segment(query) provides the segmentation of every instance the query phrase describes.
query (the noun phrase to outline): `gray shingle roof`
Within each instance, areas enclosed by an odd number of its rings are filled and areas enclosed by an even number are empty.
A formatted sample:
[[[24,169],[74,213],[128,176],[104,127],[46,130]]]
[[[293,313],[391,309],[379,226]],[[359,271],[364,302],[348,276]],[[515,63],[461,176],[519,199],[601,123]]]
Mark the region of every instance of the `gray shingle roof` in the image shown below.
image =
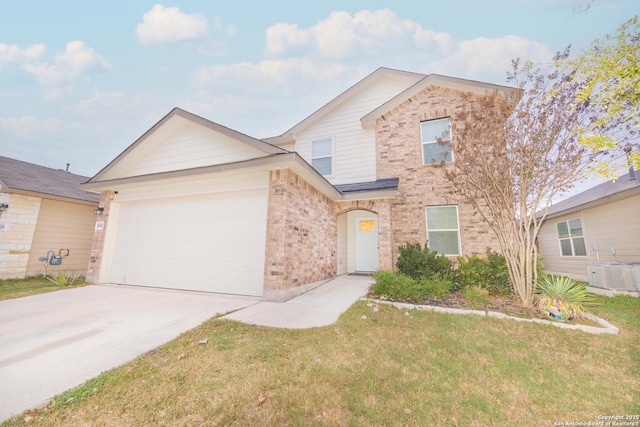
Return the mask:
[[[379,179],[375,181],[371,182],[357,183],[350,184],[334,185],[342,194],[350,193],[371,191],[388,190],[397,190],[398,188],[399,178],[387,178],[385,179]]]
[[[91,202],[99,202],[99,195],[85,191],[81,188],[80,184],[85,182],[90,178],[83,176],[77,175],[61,170],[53,169],[25,162],[18,160],[0,156],[0,187],[4,192],[6,187],[10,190],[19,190]]]
[[[630,174],[628,173],[619,177],[616,181],[609,181],[605,182],[559,202],[549,207],[547,216],[560,214],[565,212],[567,213],[584,205],[600,201],[606,202],[606,198],[612,197],[631,190],[636,189],[640,191],[640,173],[636,171],[634,180],[630,179]]]

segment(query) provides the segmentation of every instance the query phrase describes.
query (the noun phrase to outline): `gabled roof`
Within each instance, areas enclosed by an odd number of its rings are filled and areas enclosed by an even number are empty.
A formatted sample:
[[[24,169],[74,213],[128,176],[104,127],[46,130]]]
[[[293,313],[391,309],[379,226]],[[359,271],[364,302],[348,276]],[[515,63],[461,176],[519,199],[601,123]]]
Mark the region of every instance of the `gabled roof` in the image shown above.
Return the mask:
[[[293,135],[302,131],[320,120],[328,114],[348,101],[368,87],[377,80],[383,77],[407,78],[417,82],[424,78],[424,74],[417,73],[382,67],[380,67],[320,108],[294,126],[278,136],[263,139],[263,141],[276,144],[284,143],[288,141],[293,141]]]
[[[550,206],[546,218],[555,217],[590,207],[601,205],[628,197],[636,194],[640,194],[640,177],[636,177],[632,180],[629,173],[621,176],[616,181],[609,181],[598,185]]]
[[[179,117],[220,133],[248,145],[269,155],[288,153],[288,151],[264,141],[259,140],[211,121],[179,108],[175,107],[159,121],[94,176],[87,182],[95,182],[100,180],[122,160],[147,140],[151,136],[157,132],[168,122],[175,117]]]
[[[71,173],[58,169],[54,169],[1,156],[0,157],[0,192],[19,193],[36,193],[41,195],[45,195],[97,203],[99,200],[99,195],[83,190],[80,185],[89,178]]]
[[[511,87],[458,78],[435,74],[431,74],[425,76],[419,81],[382,105],[361,118],[361,124],[365,127],[374,125],[376,119],[395,108],[407,100],[430,86],[435,86],[453,89],[465,92],[473,92],[481,94],[497,90],[506,94],[519,91]]]

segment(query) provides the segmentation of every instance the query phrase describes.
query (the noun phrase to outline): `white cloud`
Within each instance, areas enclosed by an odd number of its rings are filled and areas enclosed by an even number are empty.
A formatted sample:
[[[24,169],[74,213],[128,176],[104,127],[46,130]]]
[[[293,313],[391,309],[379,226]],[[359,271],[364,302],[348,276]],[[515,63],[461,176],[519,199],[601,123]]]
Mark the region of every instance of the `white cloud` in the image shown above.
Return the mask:
[[[262,93],[275,92],[294,92],[306,85],[335,80],[343,80],[357,71],[367,67],[353,67],[342,63],[326,61],[322,62],[305,58],[291,58],[279,60],[264,60],[257,63],[244,62],[226,65],[217,65],[199,69],[196,74],[197,82],[202,85],[211,87],[213,85],[224,91],[258,91]]]
[[[332,11],[330,15],[313,26],[305,29],[289,23],[278,23],[266,29],[266,52],[273,55],[285,55],[305,50],[310,54],[318,55],[324,58],[345,59],[355,55],[359,57],[366,56],[375,56],[396,51],[404,52],[413,51],[417,48],[430,49],[440,52],[453,45],[451,36],[446,33],[438,33],[425,29],[419,24],[408,19],[403,19],[388,8],[376,11],[362,10],[352,15],[343,11]]]
[[[299,50],[301,48],[310,46],[310,35],[308,30],[302,30],[296,24],[282,23],[278,23],[266,29],[266,36],[267,44],[266,49],[268,53],[278,55],[284,54]]]
[[[478,78],[489,75],[506,77],[506,73],[511,70],[511,61],[517,57],[539,63],[549,62],[555,54],[549,47],[541,43],[519,36],[510,35],[493,39],[481,37],[459,43],[457,52],[434,61],[431,65],[435,72],[456,75],[463,74],[468,77],[478,76]]]
[[[203,16],[199,14],[186,14],[180,11],[179,7],[166,7],[160,4],[155,4],[151,10],[143,15],[143,22],[137,25],[136,34],[140,43],[145,44],[180,41],[199,38],[207,33],[207,19]]]
[[[431,30],[427,30],[422,28],[418,28],[415,33],[413,39],[416,47],[421,51],[428,51],[437,54],[446,54],[454,50],[457,46],[453,38],[449,33],[441,32],[435,32]]]
[[[46,54],[46,47],[42,44],[35,44],[23,49],[14,44],[10,45],[0,43],[0,63],[33,61],[38,59]]]
[[[521,36],[511,35],[491,39],[482,37],[469,40],[456,41],[450,33],[431,30],[412,20],[402,18],[388,8],[374,11],[362,10],[352,14],[342,11],[334,11],[313,26],[302,28],[294,24],[281,22],[267,28],[265,50],[271,57],[307,59],[318,62],[317,68],[328,61],[334,62],[339,61],[345,64],[371,64],[369,72],[382,65],[426,73],[438,73],[473,79],[504,83],[507,71],[511,70],[511,60],[520,57],[536,62],[549,60],[554,53],[545,45]]]
[[[36,77],[41,84],[46,85],[54,85],[77,77],[91,70],[111,68],[111,66],[105,59],[82,41],[78,40],[67,43],[65,51],[56,55],[52,63],[44,62],[28,63],[24,65],[24,70]]]

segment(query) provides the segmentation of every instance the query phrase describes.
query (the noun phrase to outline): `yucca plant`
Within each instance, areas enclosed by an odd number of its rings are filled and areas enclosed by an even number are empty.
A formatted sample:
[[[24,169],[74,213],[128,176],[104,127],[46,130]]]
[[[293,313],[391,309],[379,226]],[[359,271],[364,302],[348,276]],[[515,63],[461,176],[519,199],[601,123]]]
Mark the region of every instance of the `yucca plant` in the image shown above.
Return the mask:
[[[538,280],[537,287],[537,299],[540,312],[553,320],[566,321],[584,317],[588,312],[587,307],[595,304],[595,296],[587,290],[587,283],[577,283],[569,277],[564,276],[544,275]]]
[[[64,286],[72,286],[76,281],[79,277],[81,275],[77,272],[68,275],[62,272],[60,272],[57,277],[51,276],[45,276],[46,279],[53,283],[57,285]]]

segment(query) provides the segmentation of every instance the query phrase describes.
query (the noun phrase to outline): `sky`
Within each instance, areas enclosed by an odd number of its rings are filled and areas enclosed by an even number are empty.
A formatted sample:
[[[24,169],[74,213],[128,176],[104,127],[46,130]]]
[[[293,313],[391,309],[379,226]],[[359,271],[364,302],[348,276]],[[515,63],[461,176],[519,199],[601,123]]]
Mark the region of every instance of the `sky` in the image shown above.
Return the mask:
[[[0,155],[63,170],[92,177],[176,106],[258,139],[281,134],[377,68],[386,67],[427,74],[434,73],[504,85],[512,60],[518,58],[547,63],[554,53],[571,45],[573,53],[580,53],[593,40],[615,32],[619,25],[640,12],[638,0],[393,0],[218,1],[204,0],[154,2],[143,0],[76,1],[0,0]]]

